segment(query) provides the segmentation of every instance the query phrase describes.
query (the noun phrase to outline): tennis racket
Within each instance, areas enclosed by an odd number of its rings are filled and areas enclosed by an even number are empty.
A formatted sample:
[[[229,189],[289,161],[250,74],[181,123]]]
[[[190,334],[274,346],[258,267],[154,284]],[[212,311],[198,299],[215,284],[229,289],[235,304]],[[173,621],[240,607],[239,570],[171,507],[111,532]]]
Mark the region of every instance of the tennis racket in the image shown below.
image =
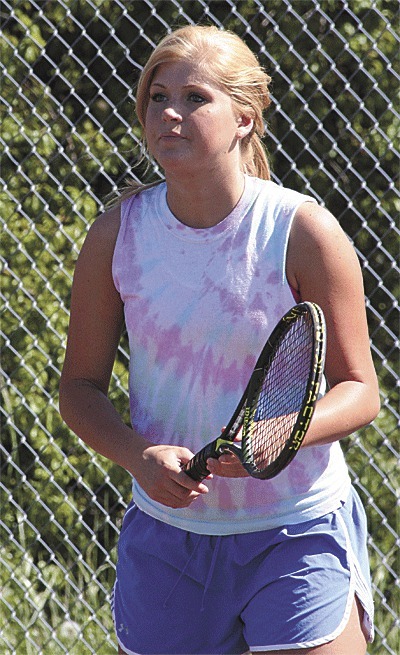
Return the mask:
[[[207,458],[217,458],[222,454],[230,451],[235,453],[248,473],[255,478],[266,479],[273,478],[287,466],[299,450],[307,431],[314,411],[324,367],[326,344],[326,329],[323,313],[318,304],[303,302],[296,305],[283,316],[270,335],[259,357],[245,391],[229,423],[220,436],[200,450],[183,468],[192,479],[199,481],[208,476]],[[233,442],[242,428],[241,441]]]

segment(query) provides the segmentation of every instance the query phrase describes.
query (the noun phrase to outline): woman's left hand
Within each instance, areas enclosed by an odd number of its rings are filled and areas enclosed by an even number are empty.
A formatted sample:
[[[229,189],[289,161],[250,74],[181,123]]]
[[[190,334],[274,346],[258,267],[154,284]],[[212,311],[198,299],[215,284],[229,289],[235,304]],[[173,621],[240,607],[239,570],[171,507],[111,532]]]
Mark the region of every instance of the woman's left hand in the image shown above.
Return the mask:
[[[215,459],[211,458],[207,460],[207,466],[210,472],[211,473],[216,476],[227,477],[231,478],[248,477],[249,475],[241,463],[239,458],[233,453],[227,452],[220,456],[219,459]]]

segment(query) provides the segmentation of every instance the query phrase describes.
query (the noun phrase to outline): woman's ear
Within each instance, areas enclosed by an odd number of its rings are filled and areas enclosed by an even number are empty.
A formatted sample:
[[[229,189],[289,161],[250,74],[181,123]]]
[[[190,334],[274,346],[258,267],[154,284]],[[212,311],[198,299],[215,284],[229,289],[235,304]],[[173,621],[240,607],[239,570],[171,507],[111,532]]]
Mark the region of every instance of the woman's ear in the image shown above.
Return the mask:
[[[242,114],[242,115],[238,116],[237,121],[238,125],[237,134],[238,139],[242,139],[248,135],[253,129],[254,124],[254,120],[250,116]]]

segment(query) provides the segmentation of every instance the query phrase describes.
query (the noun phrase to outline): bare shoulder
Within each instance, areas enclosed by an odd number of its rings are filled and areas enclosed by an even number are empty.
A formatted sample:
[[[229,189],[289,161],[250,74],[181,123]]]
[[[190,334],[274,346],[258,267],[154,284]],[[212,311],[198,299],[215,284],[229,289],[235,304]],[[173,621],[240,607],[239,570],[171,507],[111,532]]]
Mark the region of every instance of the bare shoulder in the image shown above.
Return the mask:
[[[100,215],[94,222],[90,228],[84,244],[84,249],[102,249],[103,256],[112,255],[118,235],[120,223],[120,207],[117,206]]]
[[[330,240],[334,237],[346,240],[349,243],[348,239],[335,216],[325,208],[313,202],[304,202],[298,209],[296,213],[291,236],[296,243],[306,245],[307,240],[314,246],[319,243],[323,245],[325,241],[333,245]]]
[[[291,284],[298,290],[302,287],[303,291],[315,285],[322,287],[325,295],[332,288],[335,281],[339,287],[348,283],[350,279],[359,278],[361,274],[358,258],[351,242],[332,213],[315,203],[306,202],[302,204],[297,211],[290,235],[287,262],[287,275]]]
[[[97,297],[106,307],[112,298],[114,303],[120,303],[120,298],[115,289],[112,272],[112,265],[115,246],[118,235],[120,223],[120,208],[116,207],[99,216],[94,222],[90,228],[80,252],[75,269],[73,289],[73,298],[89,298],[93,301]]]

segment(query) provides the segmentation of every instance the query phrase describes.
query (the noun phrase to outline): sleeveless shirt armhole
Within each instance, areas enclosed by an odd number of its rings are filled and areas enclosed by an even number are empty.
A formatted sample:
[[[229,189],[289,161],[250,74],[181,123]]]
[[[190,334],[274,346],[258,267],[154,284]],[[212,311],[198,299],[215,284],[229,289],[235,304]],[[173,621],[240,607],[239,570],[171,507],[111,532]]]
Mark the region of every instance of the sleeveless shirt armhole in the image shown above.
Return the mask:
[[[116,289],[120,294],[119,269],[123,247],[126,236],[128,221],[131,211],[133,202],[138,194],[134,195],[121,202],[120,209],[120,222],[112,260],[112,277]]]
[[[296,304],[301,302],[301,297],[297,290],[295,290],[289,283],[290,290],[294,299],[296,303]]]

